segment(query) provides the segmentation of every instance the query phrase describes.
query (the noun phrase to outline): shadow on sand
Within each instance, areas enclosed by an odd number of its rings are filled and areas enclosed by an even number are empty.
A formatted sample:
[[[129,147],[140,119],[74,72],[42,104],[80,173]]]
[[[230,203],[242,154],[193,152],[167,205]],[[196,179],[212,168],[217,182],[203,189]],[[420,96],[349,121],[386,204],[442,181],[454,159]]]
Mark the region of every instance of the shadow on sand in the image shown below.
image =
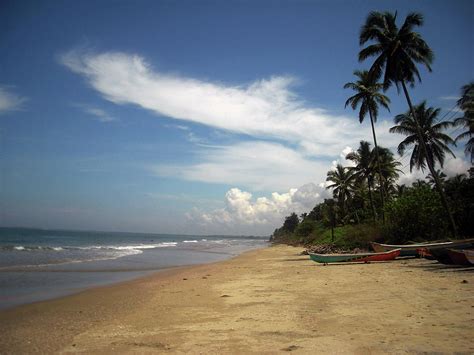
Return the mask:
[[[474,272],[474,266],[452,265],[448,265],[440,263],[436,261],[427,260],[424,262],[420,261],[419,263],[415,264],[407,264],[407,267],[418,269],[422,269],[426,271],[432,272],[445,273],[453,272],[454,273],[470,273]]]

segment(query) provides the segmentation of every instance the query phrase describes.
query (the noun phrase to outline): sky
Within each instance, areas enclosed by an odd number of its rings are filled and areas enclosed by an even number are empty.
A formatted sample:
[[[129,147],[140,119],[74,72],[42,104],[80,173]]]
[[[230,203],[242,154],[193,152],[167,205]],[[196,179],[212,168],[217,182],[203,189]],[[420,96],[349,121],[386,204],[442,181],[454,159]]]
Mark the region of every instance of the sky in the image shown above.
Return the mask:
[[[474,1],[302,1],[216,1],[146,1],[32,1],[4,0],[0,1],[0,193],[0,225],[68,229],[197,234],[268,235],[292,212],[304,213],[332,194],[323,187],[327,172],[338,163],[347,164],[344,154],[358,147],[360,139],[372,142],[369,120],[359,124],[357,112],[343,106],[352,91],[343,89],[344,83],[354,81],[353,70],[370,68],[371,60],[358,63],[359,30],[370,11],[397,11],[399,23],[412,11],[422,12],[426,23],[418,30],[436,54],[431,74],[421,67],[422,82],[409,91],[415,104],[427,99],[428,105],[441,108],[441,118],[449,119],[461,114],[454,108],[462,86],[473,80]],[[385,93],[391,98],[390,112],[381,110],[376,126],[379,145],[395,150],[403,136],[388,133],[396,114],[407,112],[406,100],[393,87]],[[449,176],[465,172],[470,166],[461,145],[452,148],[457,158],[447,158],[443,171]],[[405,173],[398,182],[407,184],[428,173],[408,170],[409,153],[399,158]],[[457,136],[461,130],[447,132]]]

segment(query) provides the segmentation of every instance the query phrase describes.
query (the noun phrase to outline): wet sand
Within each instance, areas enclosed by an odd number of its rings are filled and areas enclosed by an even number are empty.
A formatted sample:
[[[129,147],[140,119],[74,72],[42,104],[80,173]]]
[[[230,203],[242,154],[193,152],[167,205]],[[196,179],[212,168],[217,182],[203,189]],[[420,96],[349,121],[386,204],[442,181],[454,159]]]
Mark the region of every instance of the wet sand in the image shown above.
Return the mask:
[[[234,353],[338,353],[361,354],[406,353],[474,353],[474,269],[446,267],[431,261],[410,259],[387,263],[323,265],[314,263],[305,256],[298,255],[302,249],[285,246],[277,246],[249,252],[227,261],[160,272],[148,277],[120,284],[89,290],[59,299],[27,305],[0,312],[0,353],[62,353],[73,352],[96,353]]]

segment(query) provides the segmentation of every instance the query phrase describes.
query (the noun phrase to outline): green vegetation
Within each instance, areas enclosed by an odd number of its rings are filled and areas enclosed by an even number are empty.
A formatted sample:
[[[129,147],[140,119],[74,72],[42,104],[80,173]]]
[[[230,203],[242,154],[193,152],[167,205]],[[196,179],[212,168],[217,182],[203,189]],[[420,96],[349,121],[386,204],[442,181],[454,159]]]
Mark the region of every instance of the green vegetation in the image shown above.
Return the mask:
[[[452,122],[438,120],[440,109],[431,107],[424,101],[418,105],[413,105],[406,85],[413,87],[416,80],[422,82],[417,66],[422,63],[430,72],[434,54],[421,35],[413,30],[423,24],[423,16],[418,13],[409,13],[401,27],[396,26],[397,15],[389,12],[371,12],[360,31],[360,45],[368,45],[359,52],[359,61],[364,61],[371,57],[376,57],[368,71],[355,70],[356,82],[349,82],[343,86],[356,92],[344,104],[355,110],[360,106],[358,118],[361,124],[368,113],[370,120],[375,149],[371,149],[369,142],[361,141],[358,149],[345,157],[356,165],[347,168],[339,164],[327,173],[327,188],[332,190],[333,198],[327,199],[299,217],[294,213],[287,217],[282,227],[275,230],[271,241],[300,245],[331,244],[343,248],[368,248],[369,241],[382,241],[394,243],[406,243],[412,241],[442,240],[451,237],[472,237],[474,229],[474,168],[469,169],[469,178],[464,174],[449,178],[440,170],[435,170],[435,163],[443,170],[445,154],[455,155],[448,146],[468,138],[465,149],[473,162],[474,146],[474,81],[464,86],[457,104],[463,115]],[[379,105],[389,110],[390,99],[380,92],[389,89],[393,83],[398,89],[402,88],[409,108],[408,112],[394,116],[395,126],[390,129],[391,133],[401,134],[407,137],[398,145],[398,153],[403,156],[408,149],[412,149],[410,160],[410,172],[413,168],[423,171],[428,167],[429,173],[425,180],[416,181],[410,186],[396,185],[400,172],[400,162],[396,161],[391,150],[378,146],[374,124],[377,119]],[[446,133],[446,129],[457,125],[465,129],[455,140]]]

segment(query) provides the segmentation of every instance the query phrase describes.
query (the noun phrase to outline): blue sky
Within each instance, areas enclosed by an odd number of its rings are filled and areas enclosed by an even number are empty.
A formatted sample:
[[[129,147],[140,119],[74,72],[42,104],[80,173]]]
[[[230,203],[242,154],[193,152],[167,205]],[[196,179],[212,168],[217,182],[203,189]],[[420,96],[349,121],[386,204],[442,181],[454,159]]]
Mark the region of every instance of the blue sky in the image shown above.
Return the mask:
[[[419,30],[436,54],[432,73],[421,70],[423,81],[411,91],[413,101],[428,100],[429,105],[441,107],[448,118],[457,115],[452,109],[461,87],[473,79],[473,28],[474,4],[470,1],[77,1],[2,1],[0,7],[0,156],[1,172],[0,225],[170,233],[269,234],[290,211],[306,212],[329,193],[321,185],[328,171],[337,161],[345,163],[342,155],[363,139],[371,141],[368,121],[360,125],[355,112],[343,107],[350,92],[341,87],[353,78],[352,71],[371,65],[357,62],[359,29],[370,10],[398,11],[400,22],[410,10],[422,12],[426,23]],[[406,111],[405,99],[390,88],[391,113],[381,112],[377,126],[379,144],[394,149],[403,137],[387,133],[394,115]],[[464,172],[469,165],[460,147],[454,148],[457,158],[446,161],[447,175]],[[408,182],[425,174],[405,171],[400,182]],[[404,167],[409,159],[401,157]]]

